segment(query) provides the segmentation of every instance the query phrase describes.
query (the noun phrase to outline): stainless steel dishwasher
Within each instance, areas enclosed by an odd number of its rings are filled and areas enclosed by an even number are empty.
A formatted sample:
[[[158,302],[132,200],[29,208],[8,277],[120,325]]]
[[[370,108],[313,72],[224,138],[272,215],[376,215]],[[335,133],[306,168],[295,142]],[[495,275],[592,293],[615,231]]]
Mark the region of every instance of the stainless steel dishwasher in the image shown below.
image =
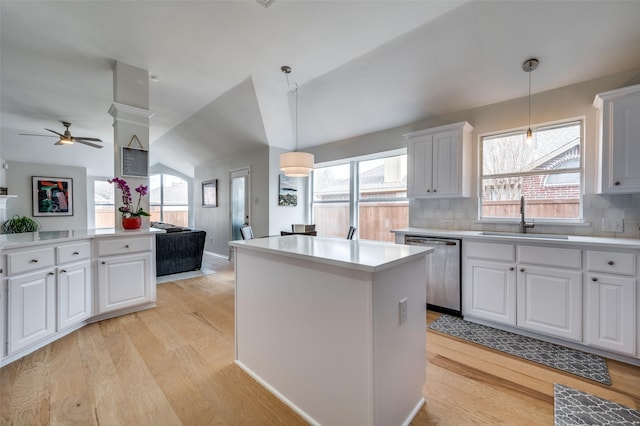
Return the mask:
[[[427,309],[461,316],[461,240],[457,239],[411,235],[405,235],[405,245],[429,246],[434,248],[434,252],[427,256],[427,280],[426,284],[427,294]]]

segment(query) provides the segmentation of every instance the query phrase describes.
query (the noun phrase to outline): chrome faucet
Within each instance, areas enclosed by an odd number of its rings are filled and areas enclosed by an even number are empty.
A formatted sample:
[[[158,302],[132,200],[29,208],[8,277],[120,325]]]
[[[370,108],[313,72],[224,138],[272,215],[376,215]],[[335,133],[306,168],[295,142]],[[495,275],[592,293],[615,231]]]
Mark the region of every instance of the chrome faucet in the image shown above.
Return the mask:
[[[534,228],[536,224],[530,223],[526,223],[525,220],[525,197],[522,195],[520,198],[520,214],[521,218],[520,223],[520,233],[526,233],[526,229],[529,228]]]

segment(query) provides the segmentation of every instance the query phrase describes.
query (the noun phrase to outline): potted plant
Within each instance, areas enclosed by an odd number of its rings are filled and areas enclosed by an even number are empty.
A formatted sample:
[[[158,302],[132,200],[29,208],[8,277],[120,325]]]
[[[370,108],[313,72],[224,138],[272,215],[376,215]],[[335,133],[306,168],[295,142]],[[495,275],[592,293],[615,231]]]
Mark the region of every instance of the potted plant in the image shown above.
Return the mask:
[[[14,215],[12,218],[6,221],[2,224],[1,229],[2,233],[7,234],[17,233],[36,232],[40,228],[40,224],[32,218],[25,216]]]
[[[151,216],[148,212],[144,211],[140,205],[142,197],[146,195],[148,191],[148,187],[141,184],[135,190],[138,194],[138,200],[135,209],[133,206],[133,201],[130,188],[125,180],[116,177],[107,181],[110,183],[115,183],[117,187],[122,193],[122,199],[123,205],[118,210],[123,214],[122,219],[122,225],[124,229],[139,229],[141,225],[141,216]]]

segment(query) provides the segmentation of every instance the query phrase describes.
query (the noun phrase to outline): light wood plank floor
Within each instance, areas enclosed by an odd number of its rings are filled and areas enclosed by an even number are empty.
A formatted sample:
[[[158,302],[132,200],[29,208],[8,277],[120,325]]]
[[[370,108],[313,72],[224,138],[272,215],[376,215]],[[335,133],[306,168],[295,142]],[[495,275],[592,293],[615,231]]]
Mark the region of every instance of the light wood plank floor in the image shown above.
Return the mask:
[[[0,369],[0,425],[300,425],[304,421],[234,365],[233,267],[228,261],[208,259],[216,274],[158,285],[157,308],[89,325],[22,359]],[[604,386],[429,331],[427,339],[427,375],[423,394],[427,402],[412,425],[466,425],[470,424],[553,425],[553,383],[558,382],[636,408],[640,408],[640,368],[613,361],[609,362],[613,386]],[[429,312],[426,320],[432,321],[438,314]]]

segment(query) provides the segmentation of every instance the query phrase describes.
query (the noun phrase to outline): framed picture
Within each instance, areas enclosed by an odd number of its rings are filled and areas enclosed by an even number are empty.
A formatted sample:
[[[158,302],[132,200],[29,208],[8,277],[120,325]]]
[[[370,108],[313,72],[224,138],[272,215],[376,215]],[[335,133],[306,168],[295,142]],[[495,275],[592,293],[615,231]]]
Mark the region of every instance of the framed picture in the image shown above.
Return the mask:
[[[298,182],[296,178],[292,177],[288,177],[280,173],[279,178],[279,190],[278,205],[281,206],[292,207],[297,206],[298,197],[297,194],[297,188]]]
[[[32,180],[33,212],[33,216],[73,216],[73,187],[71,178],[44,177],[34,176]]]
[[[206,181],[202,182],[202,207],[218,207],[217,192],[217,179],[213,179]]]

